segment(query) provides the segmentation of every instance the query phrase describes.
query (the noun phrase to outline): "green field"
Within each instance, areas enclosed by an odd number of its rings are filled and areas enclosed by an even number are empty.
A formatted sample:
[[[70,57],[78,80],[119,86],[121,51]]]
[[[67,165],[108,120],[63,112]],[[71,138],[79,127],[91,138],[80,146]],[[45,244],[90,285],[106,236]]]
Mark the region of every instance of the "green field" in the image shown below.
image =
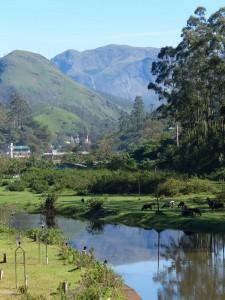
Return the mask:
[[[98,196],[94,195],[80,196],[75,195],[73,191],[67,190],[60,194],[57,201],[57,214],[73,218],[86,220],[101,220],[113,224],[121,224],[145,228],[164,229],[177,229],[212,232],[213,231],[225,231],[225,213],[224,209],[219,209],[215,211],[211,210],[206,202],[207,197],[213,198],[213,195],[206,194],[178,196],[173,198],[176,203],[174,208],[161,208],[166,201],[172,200],[169,198],[159,199],[159,209],[162,214],[157,214],[157,205],[153,206],[153,210],[141,210],[143,204],[147,202],[157,202],[155,196],[119,195],[104,195]],[[44,198],[37,194],[33,194],[27,191],[21,192],[10,192],[1,187],[0,190],[0,208],[8,208],[17,211],[24,210],[31,213],[36,213],[41,212],[40,208],[44,201]],[[198,207],[203,214],[200,216],[183,217],[181,213],[181,208],[177,208],[180,201],[184,201],[188,207]],[[91,199],[99,199],[103,200],[103,212],[96,212],[90,211],[88,204]],[[197,197],[197,203],[192,202],[194,197]],[[84,198],[84,203],[80,202],[82,197]]]
[[[62,260],[60,260],[58,255],[59,251],[59,247],[57,246],[48,245],[47,249],[48,259],[48,264],[46,264],[46,249],[45,244],[41,244],[23,236],[21,245],[19,247],[16,241],[18,233],[1,233],[0,238],[0,247],[1,251],[0,258],[0,269],[3,270],[3,277],[0,281],[0,300],[20,299],[21,295],[20,288],[25,286],[25,273],[27,276],[27,282],[28,292],[33,295],[42,295],[47,299],[60,299],[56,297],[57,289],[63,282],[67,281],[70,285],[70,289],[75,289],[78,285],[79,278],[82,271],[78,270],[70,271],[75,268],[70,265],[64,265]],[[4,252],[7,258],[7,263],[2,263]],[[24,259],[23,252],[25,255],[25,271],[24,268]]]

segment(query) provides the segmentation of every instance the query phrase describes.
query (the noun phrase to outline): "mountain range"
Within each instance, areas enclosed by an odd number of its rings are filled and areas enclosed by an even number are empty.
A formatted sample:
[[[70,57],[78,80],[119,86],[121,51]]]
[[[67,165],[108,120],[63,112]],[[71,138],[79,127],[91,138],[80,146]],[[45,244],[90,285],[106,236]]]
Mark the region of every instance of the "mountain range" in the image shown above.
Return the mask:
[[[48,60],[41,55],[29,52],[17,50],[0,59],[0,102],[7,105],[12,94],[16,93],[24,100],[28,103],[36,119],[49,126],[55,139],[59,135],[68,135],[66,136],[90,133],[96,137],[101,131],[101,134],[110,130],[116,126],[120,111],[124,107],[115,104],[110,100],[94,91],[83,86],[65,75],[59,70]]]
[[[142,96],[147,108],[152,105],[154,106],[158,106],[158,101],[156,96],[153,91],[149,91],[147,88],[149,82],[154,81],[154,77],[151,73],[151,68],[152,62],[157,60],[157,56],[160,49],[148,47],[134,47],[122,45],[107,45],[109,46],[100,47],[96,49],[81,52],[74,50],[68,50],[58,55],[51,59],[54,65],[58,68],[65,74],[83,85],[93,90],[104,92],[121,98],[128,99],[132,104],[136,96]]]
[[[94,139],[100,138],[104,134],[116,128],[119,115],[121,110],[129,112],[136,96],[142,96],[144,100],[150,104],[158,106],[156,98],[147,88],[148,82],[154,80],[151,74],[151,63],[156,60],[159,49],[155,48],[142,48],[126,46],[110,45],[100,48],[79,52],[75,50],[68,50],[49,60],[39,54],[24,51],[16,50],[12,52],[0,59],[0,103],[8,104],[11,94],[16,93],[28,103],[36,119],[42,123],[47,125],[53,134],[53,140],[57,140],[60,137],[62,141],[71,136],[88,134]]]

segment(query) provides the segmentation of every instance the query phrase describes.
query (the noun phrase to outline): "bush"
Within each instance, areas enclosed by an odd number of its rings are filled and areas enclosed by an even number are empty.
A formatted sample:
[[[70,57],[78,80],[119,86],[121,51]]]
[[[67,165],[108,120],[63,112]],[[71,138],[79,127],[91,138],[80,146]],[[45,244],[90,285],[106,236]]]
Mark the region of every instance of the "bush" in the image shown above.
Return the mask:
[[[9,184],[10,183],[6,180],[4,180],[3,182],[2,180],[1,186],[8,186]]]
[[[57,229],[50,229],[44,230],[37,228],[33,229],[26,230],[26,236],[32,239],[33,239],[36,234],[38,234],[42,242],[46,242],[47,239],[47,244],[52,245],[62,245],[65,241],[66,239],[67,238],[62,235],[62,231]]]
[[[184,190],[185,185],[183,181],[176,179],[169,179],[163,183],[159,184],[158,187],[158,191],[159,195],[172,196],[174,196],[178,194],[183,190]]]
[[[48,191],[49,187],[48,183],[46,181],[42,180],[35,180],[37,181],[32,181],[32,182],[29,186],[31,190],[31,191],[35,192],[39,194],[41,194],[47,191]]]
[[[195,177],[185,181],[181,179],[176,179],[172,178],[159,185],[158,188],[159,195],[172,196],[174,196],[180,194],[198,193],[205,192],[209,192],[211,193],[215,191],[215,189],[213,185],[210,181],[201,179]]]
[[[94,198],[96,199],[91,198],[93,199],[88,200],[87,204],[88,208],[92,211],[99,211],[103,209],[104,200],[100,198]]]
[[[26,184],[25,182],[20,180],[17,180],[9,184],[6,188],[10,191],[24,191],[26,188]]]
[[[83,289],[79,294],[75,296],[74,300],[88,300],[86,299],[98,300],[100,299],[105,300],[109,298],[120,300],[125,299],[124,295],[117,290],[123,286],[123,281],[121,276],[116,274],[111,268],[108,268],[106,264],[98,263],[100,262],[95,262],[90,269],[88,268],[85,273],[81,275],[81,279],[80,283]]]
[[[213,192],[215,189],[213,185],[210,181],[197,178],[197,176],[186,181],[185,184],[184,190],[181,191],[184,193],[194,193],[209,192]]]

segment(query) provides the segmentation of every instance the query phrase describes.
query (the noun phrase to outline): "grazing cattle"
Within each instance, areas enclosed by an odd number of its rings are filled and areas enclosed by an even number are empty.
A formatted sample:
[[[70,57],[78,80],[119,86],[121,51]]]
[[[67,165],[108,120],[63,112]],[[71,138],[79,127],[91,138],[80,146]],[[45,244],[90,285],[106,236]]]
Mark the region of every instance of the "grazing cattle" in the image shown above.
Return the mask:
[[[148,208],[152,210],[152,206],[156,205],[156,203],[154,202],[151,202],[143,204],[142,209],[140,210],[144,211],[142,210],[147,210]]]
[[[187,208],[187,210],[191,211],[196,215],[202,216],[201,215],[201,211],[197,208]]]
[[[171,208],[175,206],[175,201],[171,200],[172,201],[168,201],[161,207],[164,208]]]
[[[185,216],[192,216],[197,215],[201,216],[201,211],[197,208],[190,208],[185,205],[182,207],[182,215]]]
[[[213,206],[212,205],[212,210],[222,208],[224,208],[224,204],[221,202],[215,202]]]
[[[171,200],[170,203],[169,201],[170,207],[174,207],[175,205],[175,201]]]
[[[183,207],[185,205],[184,201],[180,201],[180,204],[179,202],[178,207]]]
[[[194,212],[188,209],[183,209],[182,212],[182,216],[194,216]]]
[[[214,205],[215,204],[213,200],[210,200],[210,198],[207,198],[206,201],[211,209]]]

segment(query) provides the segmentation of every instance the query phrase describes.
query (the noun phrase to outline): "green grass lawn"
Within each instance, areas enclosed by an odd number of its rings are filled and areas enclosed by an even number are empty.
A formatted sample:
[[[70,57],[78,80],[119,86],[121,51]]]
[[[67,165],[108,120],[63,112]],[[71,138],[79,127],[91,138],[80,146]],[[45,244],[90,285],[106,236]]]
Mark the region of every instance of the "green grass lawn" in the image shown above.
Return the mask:
[[[207,197],[213,198],[213,195],[204,193],[200,194],[181,195],[173,198],[176,203],[175,208],[166,208],[162,209],[163,204],[172,198],[167,198],[159,199],[159,205],[160,211],[164,213],[160,215],[156,214],[157,210],[157,204],[152,210],[142,211],[142,205],[147,202],[157,202],[155,196],[151,195],[140,196],[136,195],[104,195],[98,196],[94,195],[78,196],[71,190],[67,190],[60,194],[57,201],[58,214],[79,219],[100,219],[106,222],[114,224],[123,224],[131,226],[138,226],[143,228],[166,229],[180,229],[200,231],[225,231],[225,209],[217,210],[213,212],[205,201]],[[8,192],[4,187],[0,187],[0,208],[7,208],[10,210],[24,210],[28,212],[41,212],[40,207],[44,200],[37,194],[33,194],[28,191],[20,192]],[[177,206],[180,201],[184,201],[188,207],[198,207],[202,213],[202,216],[186,217],[181,216],[181,209]],[[100,198],[104,200],[104,204],[105,214],[101,214],[90,212],[87,206],[88,201],[94,198]],[[194,197],[197,197],[197,203],[192,202]],[[84,198],[85,202],[83,205],[80,198]]]
[[[42,295],[46,297],[46,299],[57,299],[56,295],[57,289],[62,282],[67,281],[70,285],[70,289],[75,289],[78,285],[78,281],[80,277],[80,270],[73,270],[75,266],[63,264],[62,260],[60,260],[58,254],[59,248],[56,246],[48,245],[47,249],[48,257],[48,264],[46,264],[46,248],[44,244],[40,243],[40,249],[38,243],[28,238],[24,237],[22,238],[22,242],[20,246],[17,245],[16,240],[16,234],[11,234],[1,233],[0,238],[0,269],[3,270],[3,277],[0,281],[0,300],[16,299],[20,299],[21,295],[18,288],[25,285],[24,275],[27,275],[28,292],[34,295]],[[7,260],[6,264],[2,262],[4,253],[6,253]],[[24,258],[23,253],[25,253],[25,273],[24,270]],[[17,272],[14,270],[16,266]]]

